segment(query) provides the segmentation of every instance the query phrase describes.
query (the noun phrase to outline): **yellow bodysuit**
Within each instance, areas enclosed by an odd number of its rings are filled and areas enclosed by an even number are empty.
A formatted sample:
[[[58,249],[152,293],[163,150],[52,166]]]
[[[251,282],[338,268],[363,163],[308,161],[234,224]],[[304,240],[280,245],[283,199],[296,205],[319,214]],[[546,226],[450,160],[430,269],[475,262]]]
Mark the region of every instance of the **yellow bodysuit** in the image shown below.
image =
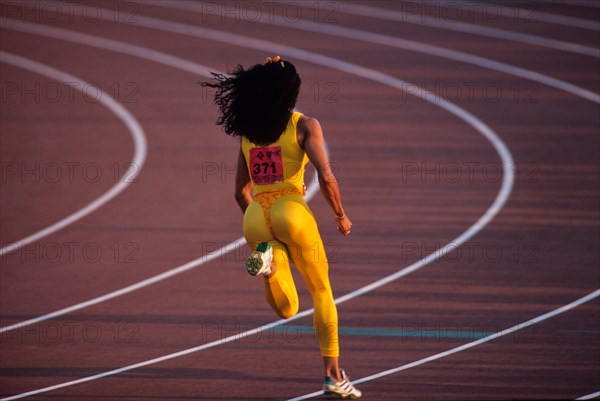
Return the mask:
[[[290,267],[291,260],[301,274],[311,294],[314,305],[314,326],[319,342],[322,356],[335,357],[339,356],[337,311],[334,302],[328,275],[328,263],[316,221],[304,199],[304,172],[308,157],[298,143],[296,132],[297,123],[302,114],[295,111],[288,123],[285,131],[277,141],[267,146],[258,147],[242,136],[242,149],[253,184],[253,200],[246,210],[243,222],[243,233],[252,252],[260,242],[269,242],[273,248],[276,271],[269,279],[265,278],[265,298],[274,311],[282,318],[288,318],[296,314],[299,306],[298,297]]]

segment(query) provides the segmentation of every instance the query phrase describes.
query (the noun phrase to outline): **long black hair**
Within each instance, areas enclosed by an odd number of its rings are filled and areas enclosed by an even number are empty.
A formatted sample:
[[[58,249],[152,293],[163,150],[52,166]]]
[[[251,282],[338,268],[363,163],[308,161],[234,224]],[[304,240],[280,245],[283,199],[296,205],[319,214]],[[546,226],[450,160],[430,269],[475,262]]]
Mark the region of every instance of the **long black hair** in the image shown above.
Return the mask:
[[[264,146],[277,141],[286,128],[299,94],[301,80],[292,62],[276,57],[268,59],[262,64],[257,64],[246,70],[240,65],[228,76],[212,72],[214,82],[203,82],[202,85],[216,89],[214,103],[219,106],[220,115],[217,121],[228,135],[245,137],[256,145]]]

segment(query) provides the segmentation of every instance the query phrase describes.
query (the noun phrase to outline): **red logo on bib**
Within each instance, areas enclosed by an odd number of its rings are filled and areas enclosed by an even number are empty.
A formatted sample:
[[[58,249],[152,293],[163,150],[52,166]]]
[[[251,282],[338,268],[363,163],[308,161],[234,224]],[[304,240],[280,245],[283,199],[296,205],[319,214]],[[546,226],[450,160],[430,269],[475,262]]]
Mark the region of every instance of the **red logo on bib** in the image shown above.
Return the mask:
[[[282,151],[280,146],[275,147],[270,147],[254,148],[250,149],[250,171],[252,179],[256,184],[273,184],[284,180],[283,172]]]

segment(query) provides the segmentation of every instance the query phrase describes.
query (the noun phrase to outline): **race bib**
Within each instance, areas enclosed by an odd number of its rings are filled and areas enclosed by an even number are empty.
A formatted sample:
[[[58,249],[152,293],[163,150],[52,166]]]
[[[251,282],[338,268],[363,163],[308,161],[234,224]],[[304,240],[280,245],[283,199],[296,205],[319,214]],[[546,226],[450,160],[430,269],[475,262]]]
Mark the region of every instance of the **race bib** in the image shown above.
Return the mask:
[[[257,184],[273,184],[284,180],[282,156],[282,151],[280,146],[268,147],[254,148],[250,149],[249,157],[250,159],[250,173],[253,181]]]

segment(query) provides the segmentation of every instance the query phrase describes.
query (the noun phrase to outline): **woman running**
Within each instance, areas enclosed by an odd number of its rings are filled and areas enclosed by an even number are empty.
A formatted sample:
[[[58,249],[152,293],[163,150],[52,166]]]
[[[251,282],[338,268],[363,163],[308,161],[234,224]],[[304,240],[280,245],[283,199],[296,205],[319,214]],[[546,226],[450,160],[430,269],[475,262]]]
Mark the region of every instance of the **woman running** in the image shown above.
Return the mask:
[[[352,223],[344,211],[337,182],[331,170],[324,144],[323,134],[318,120],[293,111],[299,94],[301,80],[292,63],[277,56],[247,70],[239,65],[230,77],[214,73],[215,82],[203,84],[216,89],[214,102],[219,106],[220,114],[216,124],[222,125],[227,134],[242,137],[237,166],[235,197],[244,214],[243,230],[246,241],[253,252],[246,262],[246,269],[252,275],[263,275],[265,299],[280,318],[291,318],[299,309],[298,297],[290,267],[291,260],[303,277],[314,303],[314,325],[324,362],[325,378],[323,389],[326,394],[355,399],[361,397],[361,392],[352,385],[343,370],[339,368],[338,318],[328,275],[328,264],[316,221],[304,199],[304,172],[306,163],[310,160],[315,167],[322,193],[333,210],[338,230],[342,235],[350,234]]]

